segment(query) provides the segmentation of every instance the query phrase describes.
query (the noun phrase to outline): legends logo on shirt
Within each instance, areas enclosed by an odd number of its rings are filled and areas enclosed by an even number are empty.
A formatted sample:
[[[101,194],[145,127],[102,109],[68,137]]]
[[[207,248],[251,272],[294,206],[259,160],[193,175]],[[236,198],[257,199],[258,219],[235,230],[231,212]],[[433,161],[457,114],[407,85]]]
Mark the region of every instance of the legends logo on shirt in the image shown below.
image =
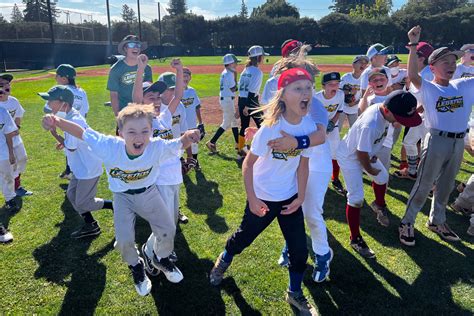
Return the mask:
[[[11,109],[13,110],[8,110],[8,111],[12,118],[15,118],[16,113],[16,109]]]
[[[194,99],[195,98],[191,97],[186,99],[181,99],[181,101],[186,108],[187,108],[193,104],[194,103]]]
[[[150,173],[153,168],[152,166],[151,168],[150,168],[146,170],[128,171],[124,171],[118,168],[115,168],[111,169],[109,173],[112,178],[115,178],[120,180],[126,183],[137,181],[138,181],[147,177]]]
[[[447,98],[440,96],[436,104],[436,109],[437,111],[442,113],[449,112],[455,112],[453,111],[457,109],[463,107],[463,98],[462,96],[452,97],[447,97]]]
[[[386,137],[388,133],[388,127],[389,129],[388,125],[386,128],[385,126],[385,129],[381,136],[374,141],[374,145],[375,145],[380,142]]]
[[[326,105],[326,109],[328,112],[332,112],[336,111],[339,105],[340,104],[331,104],[327,106]]]
[[[467,78],[474,77],[474,74],[472,73],[463,73],[461,76],[461,78]]]
[[[159,137],[162,139],[170,140],[173,139],[173,134],[171,129],[167,129],[163,130],[155,129],[153,132],[153,137]]]
[[[172,125],[178,124],[180,123],[180,119],[182,117],[179,115],[175,116],[173,116],[172,119]]]
[[[296,157],[300,155],[302,151],[301,149],[292,149],[282,152],[274,151],[273,149],[272,153],[273,159],[283,160],[288,161],[288,158],[291,157]]]

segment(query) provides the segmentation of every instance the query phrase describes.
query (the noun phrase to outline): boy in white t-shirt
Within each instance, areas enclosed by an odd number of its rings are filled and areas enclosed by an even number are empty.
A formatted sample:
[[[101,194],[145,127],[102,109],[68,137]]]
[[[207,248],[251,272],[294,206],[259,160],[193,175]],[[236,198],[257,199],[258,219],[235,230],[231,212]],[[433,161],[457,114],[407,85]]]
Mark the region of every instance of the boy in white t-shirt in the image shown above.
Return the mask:
[[[392,89],[395,90],[399,90],[403,88],[404,88],[407,77],[407,71],[406,69],[402,69],[400,68],[400,64],[401,60],[395,55],[388,55],[387,60],[385,64],[385,66],[389,68],[390,72],[389,74],[391,78],[392,82]]]
[[[0,74],[0,107],[4,108],[9,112],[18,128],[18,133],[13,140],[13,144],[16,164],[13,166],[15,178],[15,191],[17,196],[23,197],[32,195],[33,193],[23,188],[21,184],[21,174],[25,171],[27,162],[27,155],[23,141],[20,135],[21,123],[25,111],[17,99],[11,95],[11,82],[14,77],[10,74]]]
[[[154,252],[152,263],[155,268],[162,270],[177,269],[168,258],[173,249],[176,226],[173,216],[167,209],[156,186],[161,163],[168,158],[178,156],[181,150],[187,148],[191,143],[199,140],[200,135],[198,131],[187,131],[180,139],[165,141],[159,138],[152,138],[152,121],[154,114],[153,106],[130,104],[118,113],[117,119],[120,137],[108,136],[100,133],[89,128],[85,130],[80,126],[53,115],[46,115],[43,119],[43,127],[47,130],[58,128],[86,142],[97,157],[103,160],[108,177],[109,187],[114,196],[115,248],[119,250],[123,260],[129,265],[137,292],[142,296],[147,295],[151,290],[151,283],[146,275],[144,261],[139,255],[135,242],[135,219],[137,214],[149,223],[152,231],[160,240],[160,244],[154,242]]]
[[[331,72],[323,75],[322,80],[323,90],[315,94],[315,98],[323,104],[328,113],[327,136],[327,140],[330,146],[333,166],[332,177],[332,185],[336,192],[344,196],[346,193],[339,179],[339,173],[340,169],[336,157],[336,153],[340,140],[339,130],[340,131],[338,124],[339,116],[343,110],[345,94],[339,89],[340,79],[340,74],[337,72]]]
[[[386,73],[389,74],[389,67],[384,66],[387,59],[388,52],[391,50],[391,47],[386,47],[379,43],[377,43],[369,47],[366,54],[370,61],[370,64],[364,71],[361,75],[361,92],[363,96],[369,85],[368,82],[368,75],[370,71],[374,68],[381,68],[385,69]],[[390,77],[388,85],[390,87],[392,84]]]
[[[474,44],[466,44],[462,46],[460,50],[464,52],[464,54],[461,58],[461,62],[457,65],[456,70],[453,76],[453,79],[473,77],[474,75]]]
[[[391,93],[384,103],[378,103],[368,108],[358,119],[341,142],[337,152],[338,158],[347,188],[347,198],[346,215],[351,234],[351,247],[362,256],[368,258],[372,258],[376,255],[366,244],[360,233],[360,211],[364,202],[363,173],[365,173],[373,180],[372,185],[375,195],[375,203],[379,208],[376,213],[377,217],[388,217],[383,213],[388,211],[385,201],[386,186],[389,178],[388,172],[378,158],[377,153],[381,150],[389,128],[390,123],[398,122],[406,126],[415,126],[421,124],[421,119],[416,111],[416,99],[412,94],[398,90]]]
[[[73,175],[69,183],[66,196],[74,209],[84,219],[84,224],[77,230],[72,233],[71,237],[77,239],[86,237],[99,235],[101,231],[99,225],[90,212],[102,209],[113,209],[112,201],[101,199],[95,197],[97,190],[100,177],[103,172],[101,160],[95,156],[87,144],[83,141],[65,132],[63,137],[57,134],[56,130],[51,130],[51,133],[58,142],[57,148],[64,149],[65,154],[68,159],[68,163],[72,171]],[[89,128],[83,116],[71,106],[74,102],[74,94],[66,85],[57,85],[45,93],[38,93],[47,103],[53,114],[75,123],[85,129]]]

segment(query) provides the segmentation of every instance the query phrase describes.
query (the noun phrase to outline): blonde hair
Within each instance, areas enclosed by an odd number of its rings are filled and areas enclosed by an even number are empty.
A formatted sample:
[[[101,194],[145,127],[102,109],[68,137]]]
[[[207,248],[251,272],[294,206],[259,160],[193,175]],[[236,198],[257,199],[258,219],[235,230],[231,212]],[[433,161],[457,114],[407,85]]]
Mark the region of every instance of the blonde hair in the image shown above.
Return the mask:
[[[275,76],[280,74],[286,70],[293,68],[302,68],[308,71],[308,72],[313,78],[318,75],[320,72],[315,63],[311,60],[306,57],[306,52],[311,45],[304,45],[298,49],[298,53],[295,55],[280,59],[276,64],[274,75]]]
[[[125,124],[128,120],[146,118],[149,123],[151,127],[154,114],[154,107],[150,104],[146,105],[144,104],[130,103],[118,113],[117,120],[118,129],[122,129]]]
[[[267,105],[261,106],[251,113],[253,114],[263,112],[264,114],[264,119],[262,125],[270,127],[274,125],[279,121],[280,117],[286,110],[286,104],[282,99],[283,93],[284,95],[285,88],[281,88],[283,89],[278,90],[275,95]]]

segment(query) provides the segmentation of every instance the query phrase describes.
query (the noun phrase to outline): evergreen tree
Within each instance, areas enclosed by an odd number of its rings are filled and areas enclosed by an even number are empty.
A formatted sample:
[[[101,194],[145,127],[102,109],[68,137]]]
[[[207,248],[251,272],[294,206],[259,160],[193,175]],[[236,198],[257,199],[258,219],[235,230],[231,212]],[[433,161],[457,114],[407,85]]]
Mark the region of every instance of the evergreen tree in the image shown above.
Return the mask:
[[[35,22],[39,21],[44,22],[49,22],[49,17],[47,0],[23,0],[23,3],[27,6],[23,11],[23,16],[24,16],[23,20],[27,22]],[[50,1],[51,12],[52,14],[53,22],[55,22],[58,15],[58,11],[54,2]]]
[[[16,3],[15,2],[13,9],[12,8],[11,18],[11,22],[14,23],[23,22],[23,15],[19,9]]]
[[[126,4],[125,3],[122,7],[122,13],[121,13],[123,21],[128,24],[131,24],[137,22],[137,17],[133,9]]]
[[[183,15],[186,14],[187,9],[186,0],[170,0],[168,12],[173,16]]]
[[[239,16],[243,18],[248,18],[248,9],[247,5],[246,5],[244,0],[242,0],[241,7],[241,9],[239,13]]]

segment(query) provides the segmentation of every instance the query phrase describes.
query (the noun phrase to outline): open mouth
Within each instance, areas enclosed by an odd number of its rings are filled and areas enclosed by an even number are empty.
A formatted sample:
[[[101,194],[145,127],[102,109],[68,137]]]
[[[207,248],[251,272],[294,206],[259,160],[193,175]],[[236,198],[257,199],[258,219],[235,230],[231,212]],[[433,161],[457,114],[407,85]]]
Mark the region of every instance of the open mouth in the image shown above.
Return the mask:
[[[300,104],[300,108],[303,110],[306,110],[307,109],[309,104],[309,100],[307,99],[303,99],[305,100],[302,100]]]
[[[383,85],[376,85],[375,88],[380,90],[381,89],[385,88],[384,87]]]
[[[137,151],[141,151],[144,145],[144,143],[133,143],[133,148]]]

